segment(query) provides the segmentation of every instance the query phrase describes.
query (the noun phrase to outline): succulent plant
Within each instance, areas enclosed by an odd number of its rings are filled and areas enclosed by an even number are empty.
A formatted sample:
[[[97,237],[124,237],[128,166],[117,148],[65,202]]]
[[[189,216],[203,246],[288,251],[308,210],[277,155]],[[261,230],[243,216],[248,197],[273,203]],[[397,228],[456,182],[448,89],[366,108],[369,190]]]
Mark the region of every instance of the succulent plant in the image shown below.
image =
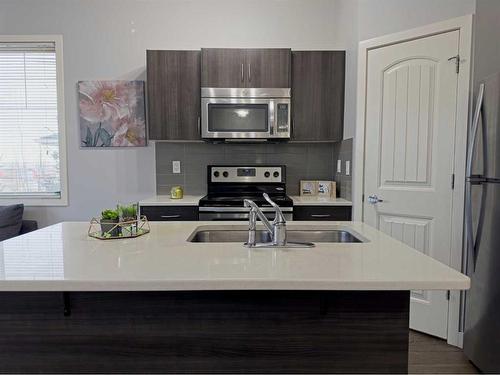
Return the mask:
[[[117,210],[108,209],[104,209],[101,214],[101,218],[104,220],[117,220],[119,216],[119,214]]]

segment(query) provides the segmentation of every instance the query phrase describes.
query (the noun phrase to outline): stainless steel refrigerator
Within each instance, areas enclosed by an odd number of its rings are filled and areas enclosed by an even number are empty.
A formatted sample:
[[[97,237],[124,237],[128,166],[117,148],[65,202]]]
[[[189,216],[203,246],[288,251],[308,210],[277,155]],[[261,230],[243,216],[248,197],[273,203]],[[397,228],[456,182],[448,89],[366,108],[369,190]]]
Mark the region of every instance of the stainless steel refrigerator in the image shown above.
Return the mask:
[[[466,267],[471,280],[471,289],[465,294],[465,318],[464,351],[468,358],[483,372],[491,372],[500,373],[500,72],[487,78],[480,86],[475,108],[471,131],[467,164],[466,199],[466,225],[468,257]]]

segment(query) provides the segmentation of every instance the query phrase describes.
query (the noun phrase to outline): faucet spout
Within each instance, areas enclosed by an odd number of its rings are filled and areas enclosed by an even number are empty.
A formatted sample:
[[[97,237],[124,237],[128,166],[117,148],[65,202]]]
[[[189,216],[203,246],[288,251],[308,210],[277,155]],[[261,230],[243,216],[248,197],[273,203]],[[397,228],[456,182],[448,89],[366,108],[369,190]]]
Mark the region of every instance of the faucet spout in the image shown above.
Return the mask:
[[[256,228],[256,221],[257,217],[260,219],[268,231],[272,234],[273,232],[273,226],[269,221],[265,215],[256,204],[252,200],[246,199],[244,201],[244,206],[246,207],[250,207],[249,222],[249,230],[255,230]]]
[[[278,205],[273,201],[272,201],[268,195],[264,193],[263,195],[266,200],[275,210],[275,218],[271,223],[259,207],[253,201],[246,199],[244,201],[244,206],[250,208],[249,215],[249,223],[248,240],[245,246],[253,248],[254,247],[270,247],[279,248],[283,247],[306,248],[314,247],[314,244],[310,243],[288,242],[287,239],[287,234],[286,219]],[[256,243],[256,222],[258,217],[261,220],[267,230],[271,235],[271,241],[267,243]]]
[[[256,223],[257,217],[261,220],[267,230],[271,235],[272,240],[270,244],[273,246],[285,246],[287,242],[286,239],[286,220],[281,210],[277,204],[271,200],[269,196],[265,192],[263,195],[266,200],[275,210],[275,218],[271,224],[260,208],[253,201],[246,199],[244,201],[244,207],[250,207],[249,218],[249,232],[247,246],[252,247],[256,246]]]

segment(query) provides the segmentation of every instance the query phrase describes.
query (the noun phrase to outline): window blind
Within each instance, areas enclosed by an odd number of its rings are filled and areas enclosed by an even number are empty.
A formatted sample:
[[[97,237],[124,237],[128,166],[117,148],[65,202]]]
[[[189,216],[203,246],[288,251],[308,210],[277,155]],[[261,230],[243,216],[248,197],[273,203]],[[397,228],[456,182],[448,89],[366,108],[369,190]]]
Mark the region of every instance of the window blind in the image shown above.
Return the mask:
[[[59,143],[57,103],[57,79],[55,43],[0,43],[0,197],[32,196],[37,197],[60,197],[61,184],[60,180]]]
[[[60,226],[56,226],[48,230],[39,233],[39,235],[33,238],[26,236],[16,241],[7,241],[2,244],[3,251],[0,254],[0,278],[8,280],[57,280],[64,279],[64,262],[62,238],[62,231]]]

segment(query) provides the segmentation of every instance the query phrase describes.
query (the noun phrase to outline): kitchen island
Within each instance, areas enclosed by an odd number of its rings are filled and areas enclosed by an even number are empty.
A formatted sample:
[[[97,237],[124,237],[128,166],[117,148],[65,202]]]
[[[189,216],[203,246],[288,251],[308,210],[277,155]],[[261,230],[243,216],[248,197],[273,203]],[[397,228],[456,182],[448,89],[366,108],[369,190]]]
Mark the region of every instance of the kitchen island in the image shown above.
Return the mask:
[[[361,223],[331,222],[291,222],[288,228],[336,229],[348,231],[363,241],[359,243],[318,243],[312,249],[247,249],[240,243],[196,243],[187,241],[198,227],[208,230],[221,227],[240,229],[243,223],[183,222],[151,223],[151,233],[135,239],[103,241],[87,237],[87,223],[65,222],[0,243],[0,372],[41,372],[52,373],[85,372],[187,373],[228,372],[233,373],[298,372],[307,373],[358,372],[399,373],[407,371],[409,295],[411,289],[430,290],[468,289],[470,281],[467,277],[372,228]]]

